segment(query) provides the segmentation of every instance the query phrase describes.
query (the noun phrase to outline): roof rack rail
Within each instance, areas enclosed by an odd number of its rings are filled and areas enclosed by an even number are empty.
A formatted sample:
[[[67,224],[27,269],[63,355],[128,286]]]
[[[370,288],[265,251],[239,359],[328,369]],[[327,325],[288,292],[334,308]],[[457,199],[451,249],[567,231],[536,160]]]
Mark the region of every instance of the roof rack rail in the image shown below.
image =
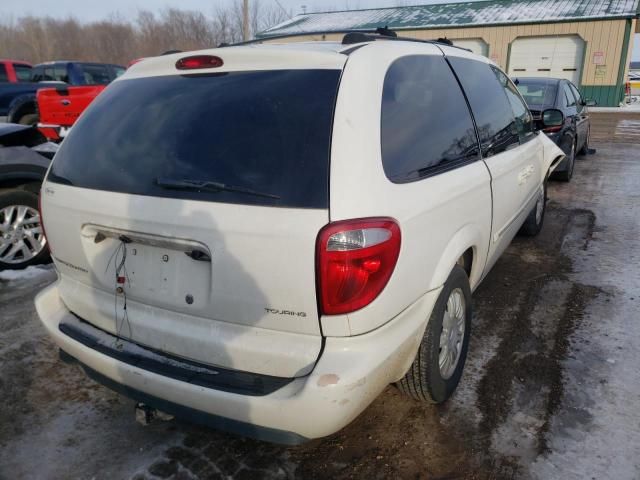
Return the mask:
[[[385,26],[374,29],[360,30],[348,30],[318,31],[294,33],[263,37],[247,41],[230,44],[225,43],[221,43],[218,48],[259,44],[268,41],[308,36],[344,34],[341,44],[348,45],[370,42],[380,40],[405,41],[411,42],[446,45],[468,51],[472,50],[462,47],[456,46],[447,38],[440,38],[433,40],[425,40],[409,37],[401,37],[394,31]]]
[[[374,41],[379,40],[392,40],[445,45],[469,51],[472,50],[462,47],[458,47],[453,44],[453,42],[445,37],[432,40],[426,40],[409,37],[399,37],[396,32],[390,30],[386,27],[382,27],[373,32],[353,31],[345,34],[341,43],[344,45]]]

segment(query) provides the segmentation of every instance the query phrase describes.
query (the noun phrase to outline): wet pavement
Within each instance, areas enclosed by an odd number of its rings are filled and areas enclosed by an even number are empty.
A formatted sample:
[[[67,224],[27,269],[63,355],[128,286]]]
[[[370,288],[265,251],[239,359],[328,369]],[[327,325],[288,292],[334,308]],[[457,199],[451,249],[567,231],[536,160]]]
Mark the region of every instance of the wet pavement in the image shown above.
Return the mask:
[[[76,367],[62,364],[36,317],[31,301],[36,292],[56,277],[50,269],[29,270],[29,277],[0,274],[0,479],[134,478],[138,479],[295,478],[529,479],[640,478],[640,371],[636,360],[640,342],[640,114],[595,114],[591,142],[597,153],[579,158],[571,184],[551,182],[544,229],[536,239],[517,238],[474,294],[473,333],[467,366],[459,389],[446,405],[438,407],[416,403],[390,386],[357,420],[335,435],[297,447],[283,447],[233,436],[177,421],[155,423],[144,428],[134,422],[133,403],[86,379]]]

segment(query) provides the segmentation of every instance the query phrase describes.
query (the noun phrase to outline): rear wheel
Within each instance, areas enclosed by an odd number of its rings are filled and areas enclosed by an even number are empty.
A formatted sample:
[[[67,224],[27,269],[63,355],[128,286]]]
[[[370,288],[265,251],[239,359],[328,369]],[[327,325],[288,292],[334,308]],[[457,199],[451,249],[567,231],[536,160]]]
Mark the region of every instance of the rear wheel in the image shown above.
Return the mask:
[[[582,147],[578,152],[579,155],[587,155],[589,152],[589,142],[590,132],[590,128],[589,128],[585,141],[584,145]]]
[[[557,172],[554,177],[561,181],[568,182],[571,180],[574,170],[575,166],[576,154],[576,141],[574,141],[571,147],[570,153],[567,156],[567,169],[561,172]]]
[[[26,114],[21,117],[18,121],[19,124],[25,125],[29,125],[33,126],[37,125],[39,119],[38,114],[34,113],[29,113],[31,114]]]
[[[468,278],[463,268],[457,264],[447,280],[434,307],[417,354],[410,369],[397,384],[399,390],[417,400],[433,403],[442,403],[448,399],[456,389],[463,371],[468,348],[472,313],[471,294]]]
[[[540,231],[542,227],[546,210],[546,184],[543,184],[537,196],[536,203],[526,219],[519,232],[521,234],[527,236],[536,236]]]
[[[9,269],[21,269],[34,264],[41,263],[47,260],[49,256],[38,210],[38,195],[25,190],[11,190],[0,194],[0,270]]]

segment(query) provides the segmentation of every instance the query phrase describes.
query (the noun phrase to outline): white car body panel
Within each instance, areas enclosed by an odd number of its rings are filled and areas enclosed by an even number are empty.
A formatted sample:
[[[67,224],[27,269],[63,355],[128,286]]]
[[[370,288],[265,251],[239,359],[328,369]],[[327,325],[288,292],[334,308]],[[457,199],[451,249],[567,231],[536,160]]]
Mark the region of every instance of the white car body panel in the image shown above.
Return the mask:
[[[45,227],[60,276],[63,301],[81,317],[89,319],[100,328],[148,346],[203,363],[270,375],[295,376],[308,373],[320,352],[321,340],[315,297],[315,240],[317,232],[328,220],[327,210],[271,208],[140,196],[76,188],[49,182],[44,184],[42,205]],[[201,243],[211,253],[212,263],[196,262],[182,252],[174,253],[172,249],[160,249],[153,259],[146,258],[138,274],[129,266],[129,279],[146,271],[145,277],[131,286],[128,295],[128,324],[124,324],[114,316],[115,284],[114,252],[120,242],[110,237],[97,244],[90,225],[130,232],[143,232],[156,238],[185,239]],[[287,350],[273,338],[283,334],[282,341],[291,345]],[[305,316],[275,313],[265,309],[298,313],[304,312]],[[194,297],[193,305],[185,303],[187,293]],[[135,241],[129,249],[128,262],[132,260]],[[169,256],[169,262],[162,262],[165,253]]]
[[[343,73],[334,120],[330,191],[331,221],[376,216],[388,216],[396,219],[401,226],[402,234],[401,252],[391,280],[380,296],[364,309],[336,318],[332,316],[322,318],[323,331],[339,331],[345,328],[352,335],[362,334],[378,327],[393,317],[398,308],[406,307],[422,294],[442,286],[458,258],[470,247],[474,248],[476,265],[484,265],[491,228],[491,199],[490,174],[482,161],[419,181],[398,185],[389,181],[383,169],[380,144],[381,97],[385,75],[391,63],[398,58],[398,51],[392,43],[385,45],[365,46],[353,53]],[[442,56],[439,47],[415,43],[404,47],[402,55],[428,54]],[[471,285],[479,281],[483,270],[477,268],[472,272]],[[449,245],[459,245],[460,251],[448,251]],[[465,237],[463,241],[453,240],[458,236]]]

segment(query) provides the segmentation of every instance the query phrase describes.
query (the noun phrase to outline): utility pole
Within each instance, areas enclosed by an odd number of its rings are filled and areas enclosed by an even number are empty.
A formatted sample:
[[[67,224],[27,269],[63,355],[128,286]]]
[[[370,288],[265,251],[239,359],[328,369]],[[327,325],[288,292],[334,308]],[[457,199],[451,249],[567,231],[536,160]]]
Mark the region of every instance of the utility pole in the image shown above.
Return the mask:
[[[249,16],[249,9],[248,0],[243,0],[243,37],[244,41],[249,41],[250,39]]]

